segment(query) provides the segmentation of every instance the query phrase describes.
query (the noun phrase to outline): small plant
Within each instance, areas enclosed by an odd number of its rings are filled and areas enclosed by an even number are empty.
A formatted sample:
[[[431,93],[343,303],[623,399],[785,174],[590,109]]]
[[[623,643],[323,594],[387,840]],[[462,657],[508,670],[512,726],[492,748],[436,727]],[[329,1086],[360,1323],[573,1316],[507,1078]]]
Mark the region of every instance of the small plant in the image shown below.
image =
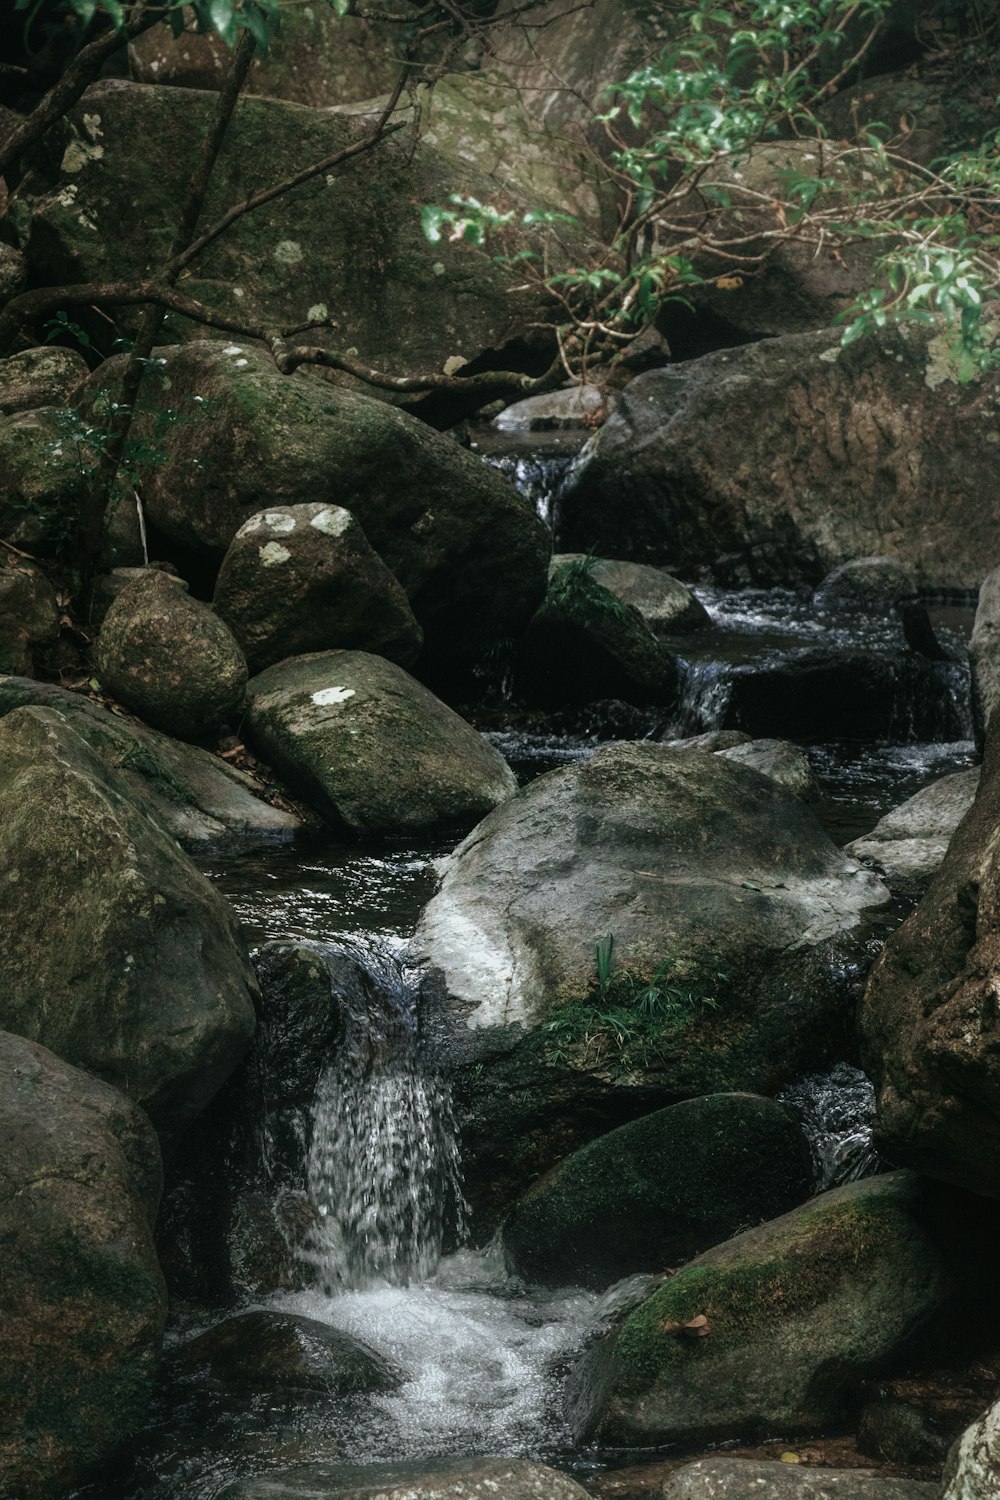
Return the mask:
[[[559,567],[550,582],[547,594],[547,602],[567,611],[577,610],[602,613],[616,620],[628,619],[631,609],[595,579],[593,573],[599,558],[591,551],[584,556]],[[610,937],[601,941],[614,943]]]

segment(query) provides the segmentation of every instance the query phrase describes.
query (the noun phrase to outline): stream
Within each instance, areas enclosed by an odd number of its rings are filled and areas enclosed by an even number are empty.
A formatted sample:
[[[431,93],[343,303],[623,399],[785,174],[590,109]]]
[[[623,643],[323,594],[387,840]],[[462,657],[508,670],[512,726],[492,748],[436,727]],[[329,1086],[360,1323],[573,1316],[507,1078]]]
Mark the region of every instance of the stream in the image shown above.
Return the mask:
[[[149,1430],[119,1472],[76,1492],[79,1500],[212,1500],[240,1475],[330,1457],[356,1462],[478,1453],[538,1457],[571,1469],[580,1480],[615,1456],[575,1449],[562,1410],[562,1384],[573,1359],[619,1312],[649,1291],[650,1277],[631,1277],[599,1295],[574,1288],[541,1292],[509,1276],[497,1245],[462,1248],[464,1216],[461,1157],[446,1082],[424,1067],[406,941],[435,885],[434,861],[449,850],[449,842],[368,847],[332,842],[202,862],[204,869],[237,910],[253,949],[273,939],[303,939],[349,955],[367,971],[377,1004],[348,1015],[336,1056],[320,1079],[303,1143],[304,1169],[313,1215],[297,1249],[303,1285],[222,1309],[179,1303],[168,1336],[168,1353],[234,1311],[253,1307],[305,1316],[360,1339],[402,1373],[398,1389],[367,1396],[307,1392],[233,1395],[212,1386],[164,1384]],[[837,844],[869,830],[880,816],[932,780],[975,763],[963,645],[972,621],[971,600],[930,602],[930,617],[948,658],[934,664],[940,701],[893,705],[893,738],[877,741],[827,735],[800,739],[819,786],[818,815]],[[723,727],[741,681],[804,650],[896,652],[905,648],[896,619],[820,615],[806,592],[696,589],[710,617],[703,629],[670,642],[685,663],[682,699],[668,714],[632,713],[629,737],[671,738]],[[826,1074],[801,1079],[780,1096],[800,1114],[810,1150],[816,1191],[881,1169],[871,1147],[874,1092],[862,1073],[845,1061]],[[571,723],[527,718],[501,703],[484,727],[522,781],[588,755],[620,732],[621,719],[600,711]],[[566,458],[522,453],[500,460],[548,519]]]

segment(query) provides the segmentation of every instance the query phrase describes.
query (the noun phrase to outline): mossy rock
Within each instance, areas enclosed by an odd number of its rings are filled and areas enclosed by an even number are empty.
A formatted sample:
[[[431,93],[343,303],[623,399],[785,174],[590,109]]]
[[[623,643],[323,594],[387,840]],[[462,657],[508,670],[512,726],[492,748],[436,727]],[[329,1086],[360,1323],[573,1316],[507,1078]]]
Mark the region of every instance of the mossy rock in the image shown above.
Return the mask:
[[[0,536],[24,550],[49,556],[68,552],[76,537],[85,490],[85,479],[80,452],[71,436],[80,426],[74,414],[57,407],[44,407],[34,410],[20,411],[0,421]]]
[[[43,407],[60,407],[65,405],[71,393],[89,375],[89,368],[82,355],[72,350],[49,346],[42,346],[21,351],[0,361],[0,414],[6,415]]]
[[[748,1094],[718,1094],[682,1102],[645,1116],[595,1140],[566,1159],[522,1198],[503,1227],[503,1247],[514,1269],[528,1280],[548,1285],[575,1284],[601,1288],[631,1273],[658,1271],[683,1261],[734,1233],[787,1210],[808,1195],[805,1144],[797,1119],[783,1105]]]
[[[626,1318],[620,1329],[590,1358],[575,1383],[583,1425],[603,1441],[630,1446],[810,1432],[843,1419],[865,1380],[897,1363],[912,1350],[920,1333],[950,1305],[956,1290],[940,1244],[941,1225],[930,1226],[925,1188],[913,1174],[899,1172],[835,1189],[773,1221],[713,1248],[676,1274]],[[704,1316],[708,1335],[689,1337],[685,1327]]]
[[[403,1378],[385,1359],[351,1336],[309,1317],[260,1309],[230,1317],[182,1346],[171,1359],[171,1374],[190,1380],[206,1377],[230,1389],[272,1392],[319,1391],[339,1396],[383,1393],[397,1389]]]

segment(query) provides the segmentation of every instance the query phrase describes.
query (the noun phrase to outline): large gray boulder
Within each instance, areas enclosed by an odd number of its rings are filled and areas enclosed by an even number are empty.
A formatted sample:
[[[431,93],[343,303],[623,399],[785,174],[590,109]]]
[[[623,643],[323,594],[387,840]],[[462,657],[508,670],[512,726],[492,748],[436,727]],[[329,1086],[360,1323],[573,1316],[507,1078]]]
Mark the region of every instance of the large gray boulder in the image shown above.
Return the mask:
[[[832,1190],[784,1216],[718,1245],[672,1276],[584,1361],[575,1381],[579,1426],[608,1443],[630,1446],[811,1432],[842,1418],[844,1407],[867,1379],[905,1357],[920,1333],[948,1308],[954,1293],[951,1271],[939,1245],[942,1222],[928,1228],[927,1190],[912,1173],[898,1172]]]
[[[107,1461],[122,1442],[140,1431],[151,1394],[166,1314],[166,1295],[151,1236],[160,1192],[160,1158],[155,1136],[142,1112],[115,1089],[70,1066],[36,1043],[2,1032],[0,1036],[0,1239],[4,1271],[0,1279],[0,1495],[44,1500],[61,1495],[92,1466]]]
[[[912,569],[919,587],[978,587],[988,561],[1000,555],[993,445],[977,413],[999,396],[1000,372],[993,370],[961,384],[952,357],[953,330],[905,324],[877,331],[843,348],[838,330],[786,335],[640,376],[624,391],[617,411],[591,441],[560,501],[558,545],[568,550],[595,549],[688,572],[700,567],[762,583],[817,582],[833,568],[853,558],[882,554]]]
[[[995,1496],[1000,1475],[1000,1402],[997,1402],[972,1424],[954,1445],[949,1455],[945,1470],[943,1500],[991,1500]]]
[[[218,563],[244,521],[263,510],[306,502],[346,507],[401,585],[435,655],[473,661],[495,641],[518,637],[543,594],[551,540],[529,504],[494,469],[423,423],[386,404],[304,375],[281,376],[267,357],[245,345],[197,342],[158,351],[168,388],[160,399],[184,416],[157,437],[165,456],[144,478],[144,498],[148,519],[182,563],[192,556]],[[89,400],[118,376],[111,361],[91,380]]]
[[[239,1482],[224,1491],[219,1500],[477,1500],[486,1495],[509,1500],[585,1500],[587,1492],[567,1475],[546,1466],[523,1459],[482,1458],[440,1459],[369,1465],[316,1464],[272,1472]]]
[[[205,749],[173,739],[125,716],[112,713],[82,694],[18,676],[0,676],[0,717],[26,706],[54,708],[71,724],[100,762],[123,782],[132,804],[147,811],[187,849],[224,848],[229,851],[289,842],[303,829],[303,818],[264,799],[261,783]]]
[[[973,804],[980,780],[980,767],[974,767],[936,780],[882,817],[871,831],[847,844],[846,851],[850,856],[877,869],[893,889],[910,892],[922,891],[941,866],[955,831]]]
[[[260,752],[332,826],[358,833],[401,834],[471,823],[514,795],[517,781],[501,755],[451,709],[401,668],[383,658],[357,651],[329,651],[298,657],[277,664],[249,681],[246,733]]]
[[[38,565],[27,559],[3,551],[0,555],[0,672],[33,674],[36,654],[55,644],[60,634],[60,615],[55,590]]]
[[[42,407],[60,407],[66,405],[72,392],[89,375],[89,368],[82,355],[72,350],[50,346],[43,346],[20,351],[0,361],[0,414],[5,415]]]
[[[0,719],[0,860],[6,876],[0,885],[0,927],[5,933],[0,988],[0,1024],[113,1083],[146,1108],[159,1128],[172,1135],[203,1107],[242,1056],[253,1033],[256,984],[234,917],[225,903],[151,814],[133,805],[129,787],[95,755],[69,718],[52,709],[25,707]]]
[[[85,491],[85,471],[73,433],[80,427],[74,414],[59,407],[43,407],[0,418],[0,536],[22,549],[47,556],[66,548],[75,537],[80,503]]]
[[[667,1475],[658,1500],[746,1500],[750,1494],[757,1500],[937,1500],[940,1488],[936,1484],[892,1476],[874,1470],[817,1468],[776,1462],[717,1456],[698,1460]]]
[[[227,551],[216,583],[213,606],[235,635],[253,671],[259,671],[287,657],[334,648],[367,650],[409,667],[418,655],[424,638],[399,583],[371,547],[354,517],[340,506],[310,504],[268,508],[245,521]]]

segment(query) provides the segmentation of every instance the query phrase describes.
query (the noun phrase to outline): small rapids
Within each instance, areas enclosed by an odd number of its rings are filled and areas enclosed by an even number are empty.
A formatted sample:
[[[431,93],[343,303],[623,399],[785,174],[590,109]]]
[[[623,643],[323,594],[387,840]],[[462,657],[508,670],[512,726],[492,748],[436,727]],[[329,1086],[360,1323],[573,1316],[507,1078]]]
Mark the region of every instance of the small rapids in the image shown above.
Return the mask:
[[[821,1192],[833,1187],[874,1175],[883,1170],[883,1164],[872,1143],[876,1112],[875,1090],[871,1082],[860,1069],[842,1061],[826,1074],[810,1074],[784,1090],[778,1097],[798,1114],[809,1147],[812,1164],[814,1191]]]

